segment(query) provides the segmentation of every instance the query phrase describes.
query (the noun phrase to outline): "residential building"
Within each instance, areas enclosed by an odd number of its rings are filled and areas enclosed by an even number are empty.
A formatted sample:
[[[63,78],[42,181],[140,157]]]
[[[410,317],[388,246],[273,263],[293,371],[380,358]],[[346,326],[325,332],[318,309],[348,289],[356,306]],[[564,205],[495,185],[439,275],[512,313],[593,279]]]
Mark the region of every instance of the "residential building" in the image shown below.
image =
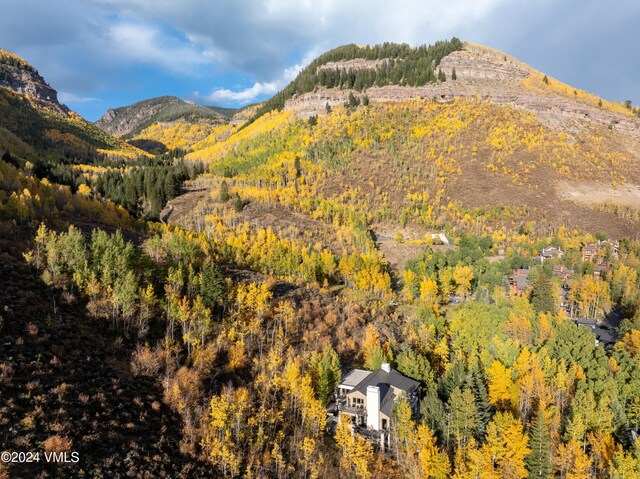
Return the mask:
[[[554,275],[558,276],[561,280],[564,286],[565,283],[566,284],[570,276],[574,275],[574,271],[568,268],[563,265],[558,265],[554,266],[552,271]]]
[[[515,294],[520,295],[524,294],[529,285],[529,280],[528,278],[530,270],[528,269],[518,269],[513,271],[511,276],[508,278],[510,290]]]
[[[552,246],[542,249],[540,256],[540,261],[542,264],[546,260],[556,258],[561,258],[564,254],[561,249]]]
[[[591,262],[597,257],[598,253],[598,249],[597,245],[593,244],[588,244],[583,247],[582,252],[582,261],[585,262]]]
[[[600,277],[604,275],[609,269],[611,269],[612,265],[610,262],[606,261],[598,263],[595,267],[593,275],[596,277]]]
[[[347,374],[337,388],[338,403],[338,411],[352,417],[355,425],[364,426],[373,431],[385,431],[389,429],[394,405],[399,398],[405,397],[413,411],[417,413],[420,389],[420,383],[403,375],[390,367],[389,363],[383,363],[380,369],[373,371],[354,369]]]

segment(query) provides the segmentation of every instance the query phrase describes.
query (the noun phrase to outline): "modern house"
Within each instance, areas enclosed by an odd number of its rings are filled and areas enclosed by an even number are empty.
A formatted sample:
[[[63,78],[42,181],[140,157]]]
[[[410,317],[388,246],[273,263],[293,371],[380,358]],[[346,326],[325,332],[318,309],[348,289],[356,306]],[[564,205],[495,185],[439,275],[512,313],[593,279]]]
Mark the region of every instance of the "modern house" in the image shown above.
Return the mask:
[[[583,318],[575,321],[575,324],[579,327],[585,327],[590,329],[593,333],[595,337],[595,345],[602,344],[606,348],[611,347],[617,339],[616,333],[607,326],[605,325],[600,326],[597,320],[588,318]]]
[[[373,371],[354,369],[347,374],[337,388],[336,392],[337,396],[338,411],[351,416],[355,425],[364,426],[373,431],[384,431],[389,430],[394,403],[401,397],[405,397],[413,410],[417,413],[420,388],[420,383],[403,375],[397,371],[392,369],[388,363],[383,363],[380,369]]]

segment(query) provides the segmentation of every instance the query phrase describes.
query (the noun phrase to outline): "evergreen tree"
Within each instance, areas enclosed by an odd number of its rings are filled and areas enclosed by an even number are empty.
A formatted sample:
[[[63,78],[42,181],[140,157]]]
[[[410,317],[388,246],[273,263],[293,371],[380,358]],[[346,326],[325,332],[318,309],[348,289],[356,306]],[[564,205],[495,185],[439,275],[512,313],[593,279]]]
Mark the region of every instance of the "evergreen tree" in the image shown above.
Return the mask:
[[[452,69],[451,78],[453,81],[457,80],[457,76],[456,71],[454,66]]]
[[[429,426],[436,436],[443,438],[443,434],[445,429],[446,419],[446,415],[444,406],[437,393],[435,388],[428,388],[425,395],[420,404],[420,413],[423,422]]]
[[[224,179],[221,183],[220,188],[220,192],[219,197],[220,201],[225,202],[229,201],[229,190],[227,182]]]
[[[322,358],[318,365],[318,381],[317,386],[318,398],[325,406],[328,399],[338,384],[341,378],[341,371],[339,359],[337,354],[331,346],[326,346],[323,352]]]
[[[530,444],[531,452],[526,458],[526,462],[529,473],[529,478],[544,479],[552,478],[551,438],[549,428],[544,410],[539,409],[538,413],[530,433]]]
[[[477,366],[471,371],[470,378],[470,386],[474,396],[478,413],[478,420],[477,424],[476,437],[479,441],[483,440],[486,432],[486,428],[492,417],[493,413],[493,409],[490,403],[487,390],[479,370]]]
[[[419,353],[416,353],[409,349],[400,353],[397,358],[397,370],[406,376],[421,382],[423,385],[433,385],[433,372],[427,358]]]
[[[164,196],[167,201],[174,198],[180,194],[181,183],[179,179],[172,170],[168,170],[166,174],[164,182]]]
[[[366,95],[365,95],[362,100],[363,107],[364,106],[369,106],[370,102],[369,97]]]
[[[325,109],[326,109],[326,113],[328,114],[332,112],[332,109],[328,102],[326,102]]]
[[[553,299],[551,279],[548,275],[543,272],[541,272],[532,284],[532,288],[530,298],[531,303],[537,313],[546,313],[548,312],[555,313],[555,304]]]
[[[549,80],[547,76],[545,75],[544,74],[543,81],[544,83],[548,85],[549,84]]]
[[[438,81],[441,82],[445,82],[446,80],[446,75],[442,69],[439,69],[438,74]]]
[[[453,392],[449,400],[449,420],[450,428],[447,428],[454,437],[459,446],[465,445],[474,434],[477,428],[478,422],[478,413],[473,393],[468,387],[463,390],[458,387]]]
[[[356,107],[360,104],[360,100],[356,97],[354,95],[351,91],[349,94],[347,106],[350,108],[352,108]]]
[[[294,167],[296,174],[296,178],[300,178],[300,177],[302,174],[302,170],[301,166],[300,157],[298,156],[296,156],[294,160]]]
[[[466,369],[464,363],[459,360],[454,360],[446,375],[440,378],[438,385],[440,396],[447,401],[455,388],[463,386],[467,378]]]
[[[199,277],[199,284],[200,294],[205,302],[205,306],[212,309],[222,304],[226,294],[226,284],[222,272],[217,264],[210,262],[204,264],[201,274]]]
[[[234,197],[234,202],[233,206],[235,211],[237,212],[241,212],[244,208],[244,203],[237,192],[236,193]]]

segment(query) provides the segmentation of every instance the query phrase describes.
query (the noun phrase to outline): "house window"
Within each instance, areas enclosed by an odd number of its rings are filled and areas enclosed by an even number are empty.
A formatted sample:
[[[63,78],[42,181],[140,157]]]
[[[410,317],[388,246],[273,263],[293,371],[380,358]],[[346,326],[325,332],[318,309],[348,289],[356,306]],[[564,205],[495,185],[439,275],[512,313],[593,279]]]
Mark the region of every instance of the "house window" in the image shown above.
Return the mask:
[[[387,429],[387,419],[384,419],[383,417],[382,422],[382,429],[385,430]]]

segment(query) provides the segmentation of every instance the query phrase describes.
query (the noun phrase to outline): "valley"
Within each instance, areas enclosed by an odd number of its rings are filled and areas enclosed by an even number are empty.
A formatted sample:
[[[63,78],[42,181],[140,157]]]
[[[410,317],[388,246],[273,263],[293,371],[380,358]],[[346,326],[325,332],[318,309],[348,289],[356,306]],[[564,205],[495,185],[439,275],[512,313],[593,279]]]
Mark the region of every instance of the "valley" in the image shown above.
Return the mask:
[[[0,57],[0,450],[80,453],[78,464],[0,464],[0,478],[18,477],[339,478],[558,478],[621,479],[640,475],[640,157],[640,109],[575,89],[497,50],[453,38],[430,45],[341,46],[312,60],[285,88],[266,101],[239,109],[202,106],[167,95],[112,109],[93,125],[58,102],[57,94],[27,62],[2,49]]]

